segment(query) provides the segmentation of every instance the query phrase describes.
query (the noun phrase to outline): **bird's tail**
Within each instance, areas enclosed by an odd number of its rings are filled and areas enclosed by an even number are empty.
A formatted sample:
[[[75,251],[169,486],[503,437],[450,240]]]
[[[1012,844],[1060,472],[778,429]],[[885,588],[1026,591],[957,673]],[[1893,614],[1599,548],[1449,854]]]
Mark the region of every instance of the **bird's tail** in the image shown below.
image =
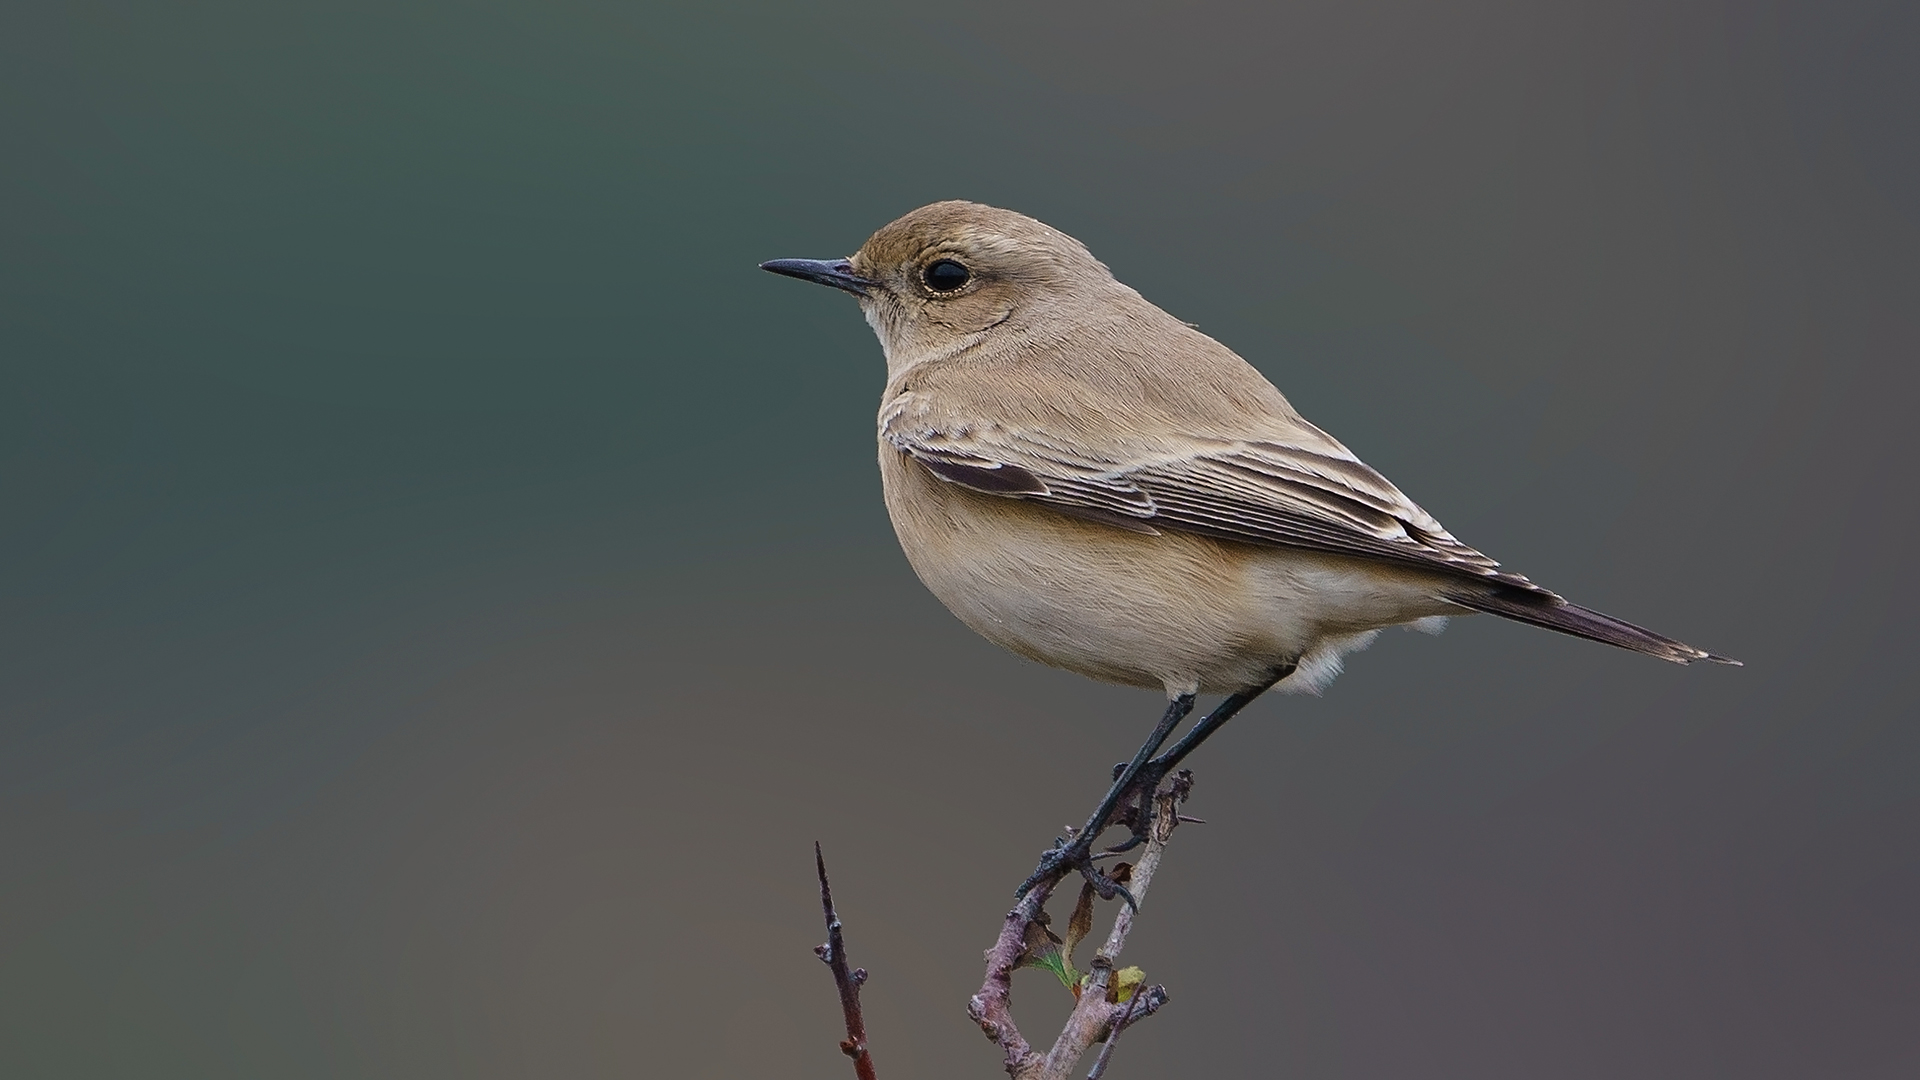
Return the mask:
[[[1443,597],[1464,607],[1639,652],[1668,661],[1683,664],[1704,660],[1740,666],[1737,660],[1713,654],[1590,609],[1571,604],[1552,594],[1497,584],[1448,590]]]

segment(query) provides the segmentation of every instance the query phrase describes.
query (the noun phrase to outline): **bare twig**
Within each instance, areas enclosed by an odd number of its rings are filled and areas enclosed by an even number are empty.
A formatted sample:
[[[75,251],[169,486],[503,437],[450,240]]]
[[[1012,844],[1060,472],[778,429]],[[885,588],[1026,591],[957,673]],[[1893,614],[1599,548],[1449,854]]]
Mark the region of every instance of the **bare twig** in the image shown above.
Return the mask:
[[[816,841],[816,860],[824,916],[828,933],[828,942],[815,948],[815,953],[830,967],[839,995],[844,1014],[848,1038],[840,1043],[841,1050],[852,1058],[858,1080],[877,1080],[867,1046],[859,992],[868,975],[865,969],[849,969],[845,954],[842,926],[834,908],[820,844]]]
[[[1119,989],[1113,986],[1114,966],[1147,893],[1174,827],[1178,824],[1177,808],[1191,791],[1192,775],[1184,770],[1152,794],[1145,847],[1126,882],[1136,904],[1121,904],[1106,942],[1090,963],[1091,970],[1079,986],[1077,1003],[1054,1045],[1043,1055],[1033,1049],[1017,1028],[1011,1013],[1011,974],[1020,963],[1029,927],[1042,918],[1044,902],[1068,871],[1064,868],[1042,880],[1007,914],[999,937],[987,954],[987,973],[980,992],[969,1001],[969,1014],[1005,1053],[1004,1065],[1012,1080],[1063,1080],[1096,1041],[1107,1041],[1089,1076],[1097,1078],[1105,1069],[1118,1034],[1129,1025],[1157,1011],[1169,999],[1164,986],[1138,987],[1126,1001],[1118,1001]]]
[[[1044,905],[1072,868],[1063,866],[1038,881],[1005,917],[998,938],[986,954],[987,968],[981,990],[969,1000],[968,1014],[1004,1052],[1004,1066],[1012,1080],[1064,1080],[1095,1042],[1104,1042],[1087,1080],[1101,1080],[1121,1034],[1132,1024],[1158,1011],[1170,997],[1162,985],[1143,986],[1138,968],[1116,972],[1115,964],[1138,916],[1175,826],[1189,819],[1176,813],[1191,791],[1192,773],[1182,770],[1152,792],[1143,792],[1119,822],[1140,830],[1135,842],[1145,839],[1137,863],[1114,865],[1111,876],[1127,886],[1135,904],[1120,904],[1108,936],[1083,977],[1072,967],[1073,948],[1091,928],[1091,908],[1096,890],[1085,887],[1064,939],[1050,931]],[[1046,966],[1074,985],[1076,1003],[1062,1031],[1046,1053],[1038,1052],[1021,1034],[1011,1012],[1012,972],[1023,966]],[[829,941],[814,951],[831,967],[844,1011],[848,1036],[840,1047],[854,1062],[858,1080],[875,1080],[858,993],[867,972],[847,967],[841,925],[834,908],[820,845],[816,842],[816,862]]]
[[[969,1001],[968,1013],[989,1039],[1002,1047],[1005,1055],[1005,1068],[1011,1076],[1019,1080],[1027,1075],[1038,1056],[1020,1033],[1010,1012],[1011,977],[1022,956],[1028,926],[1033,923],[1053,890],[1068,870],[1064,868],[1037,883],[1005,917],[1000,935],[986,955],[987,970],[981,991]]]
[[[1105,1070],[1122,1031],[1133,1022],[1155,1012],[1168,999],[1164,987],[1155,985],[1138,994],[1133,998],[1124,1014],[1113,1021],[1112,1027],[1086,1080],[1100,1080]]]

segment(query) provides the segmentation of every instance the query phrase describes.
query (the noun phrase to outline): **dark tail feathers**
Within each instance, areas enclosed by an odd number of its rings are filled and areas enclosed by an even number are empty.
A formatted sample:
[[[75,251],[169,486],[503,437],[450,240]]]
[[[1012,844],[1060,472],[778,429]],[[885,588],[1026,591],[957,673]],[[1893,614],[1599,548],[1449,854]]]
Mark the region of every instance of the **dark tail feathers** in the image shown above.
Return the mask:
[[[1739,666],[1739,661],[1707,652],[1595,611],[1568,603],[1551,594],[1530,592],[1516,588],[1495,585],[1491,588],[1463,588],[1445,593],[1445,598],[1464,607],[1627,649],[1681,664],[1704,660]]]

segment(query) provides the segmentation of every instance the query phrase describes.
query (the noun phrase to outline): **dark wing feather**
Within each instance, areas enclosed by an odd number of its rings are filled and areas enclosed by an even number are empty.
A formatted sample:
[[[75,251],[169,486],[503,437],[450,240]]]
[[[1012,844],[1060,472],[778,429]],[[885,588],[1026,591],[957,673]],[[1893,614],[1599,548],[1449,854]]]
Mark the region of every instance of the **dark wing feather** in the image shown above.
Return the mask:
[[[1139,446],[1129,460],[1099,460],[1085,452],[997,425],[940,426],[927,423],[931,417],[901,400],[881,416],[881,436],[943,480],[992,495],[1025,499],[1140,531],[1170,529],[1234,540],[1374,559],[1507,586],[1545,597],[1554,596],[1524,577],[1499,570],[1497,562],[1458,541],[1376,471],[1356,459],[1329,450],[1270,441],[1186,440],[1177,452]]]

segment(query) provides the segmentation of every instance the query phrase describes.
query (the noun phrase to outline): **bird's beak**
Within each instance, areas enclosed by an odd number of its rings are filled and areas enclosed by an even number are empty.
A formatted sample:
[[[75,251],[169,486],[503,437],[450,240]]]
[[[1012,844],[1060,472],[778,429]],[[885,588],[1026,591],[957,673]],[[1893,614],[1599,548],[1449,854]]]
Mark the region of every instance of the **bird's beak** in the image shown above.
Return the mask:
[[[759,268],[773,273],[818,283],[843,290],[862,298],[870,296],[868,289],[878,284],[853,273],[850,262],[845,258],[833,260],[793,259],[776,259],[761,263]]]

